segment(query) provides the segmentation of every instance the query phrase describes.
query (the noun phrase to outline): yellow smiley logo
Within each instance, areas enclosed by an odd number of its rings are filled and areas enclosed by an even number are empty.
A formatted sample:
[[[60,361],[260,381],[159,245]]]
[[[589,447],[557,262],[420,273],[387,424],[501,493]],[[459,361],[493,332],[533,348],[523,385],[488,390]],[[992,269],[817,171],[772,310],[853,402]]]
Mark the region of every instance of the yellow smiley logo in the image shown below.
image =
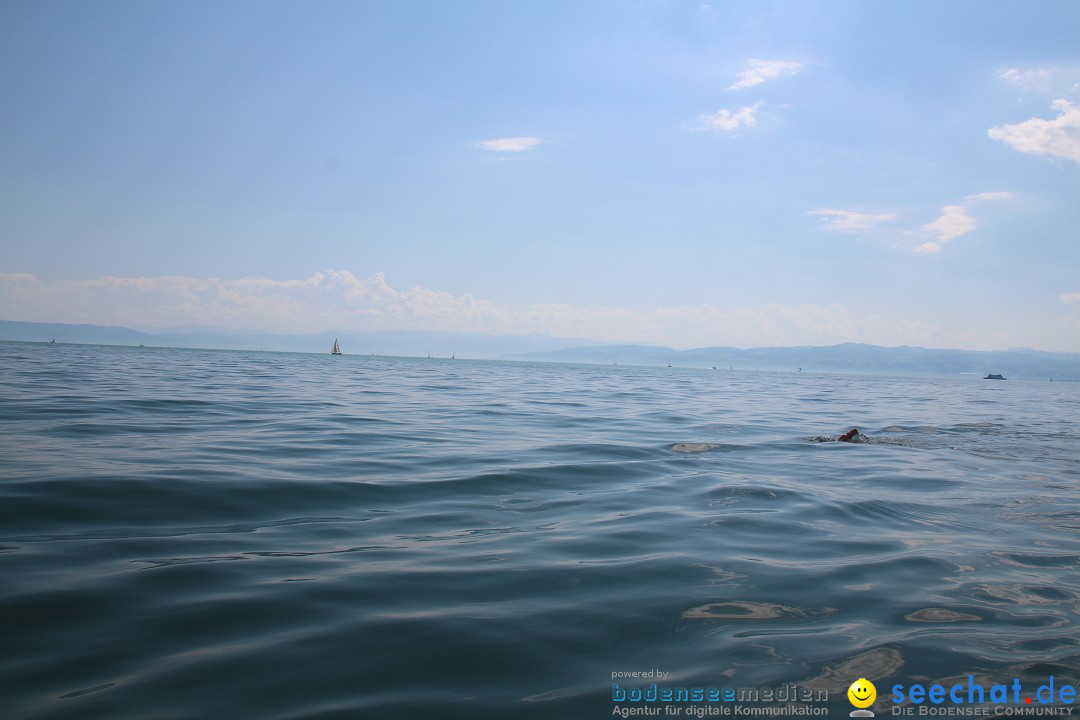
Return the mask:
[[[872,683],[864,678],[860,678],[851,685],[848,690],[848,697],[850,702],[857,708],[866,708],[873,704],[876,698],[876,688]]]

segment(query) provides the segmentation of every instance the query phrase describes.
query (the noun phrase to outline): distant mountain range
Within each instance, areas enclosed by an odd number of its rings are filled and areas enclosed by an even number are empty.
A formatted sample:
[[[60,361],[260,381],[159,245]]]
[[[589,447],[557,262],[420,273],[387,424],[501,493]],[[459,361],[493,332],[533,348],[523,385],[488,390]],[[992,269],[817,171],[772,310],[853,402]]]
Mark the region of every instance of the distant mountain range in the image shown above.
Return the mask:
[[[714,347],[681,351],[657,346],[604,344],[579,338],[561,338],[539,335],[513,336],[425,331],[328,332],[305,334],[278,334],[193,327],[177,331],[151,333],[115,326],[20,322],[0,320],[0,340],[128,345],[328,353],[336,336],[346,354],[363,354],[498,359],[525,361],[687,367],[788,371],[949,376],[999,374],[1015,379],[1080,381],[1080,353],[1059,353],[1020,349],[1001,351],[976,351],[881,346],[853,343],[825,346],[753,348]]]

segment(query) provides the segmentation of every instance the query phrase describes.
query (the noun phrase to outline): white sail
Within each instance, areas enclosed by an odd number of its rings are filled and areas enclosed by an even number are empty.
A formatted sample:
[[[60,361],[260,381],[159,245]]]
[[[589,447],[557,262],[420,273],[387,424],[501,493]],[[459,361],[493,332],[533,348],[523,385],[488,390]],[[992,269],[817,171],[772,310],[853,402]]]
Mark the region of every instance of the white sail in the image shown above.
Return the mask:
[[[337,338],[335,338],[331,354],[338,355],[342,354],[339,343]]]

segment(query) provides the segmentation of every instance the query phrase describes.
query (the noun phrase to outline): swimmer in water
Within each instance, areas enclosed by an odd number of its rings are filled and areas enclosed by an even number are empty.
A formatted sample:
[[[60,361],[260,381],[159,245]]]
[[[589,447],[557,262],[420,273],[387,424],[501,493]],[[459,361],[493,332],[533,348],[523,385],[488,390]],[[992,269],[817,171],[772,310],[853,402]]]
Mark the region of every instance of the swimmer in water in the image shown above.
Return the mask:
[[[865,437],[859,432],[857,428],[852,428],[851,430],[838,437],[837,441],[841,442],[858,443],[865,441]]]

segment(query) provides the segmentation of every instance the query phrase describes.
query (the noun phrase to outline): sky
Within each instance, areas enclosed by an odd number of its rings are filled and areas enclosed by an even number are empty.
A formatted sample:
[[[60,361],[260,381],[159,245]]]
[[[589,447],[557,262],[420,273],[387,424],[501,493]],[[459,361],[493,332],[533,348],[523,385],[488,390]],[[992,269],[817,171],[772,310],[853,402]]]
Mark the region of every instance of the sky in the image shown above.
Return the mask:
[[[678,347],[820,345],[848,342],[991,350],[1017,347],[1080,352],[1080,2],[1064,1],[743,2],[355,1],[0,0],[0,319],[110,324],[149,330],[202,326],[281,332],[398,329],[552,335]]]

